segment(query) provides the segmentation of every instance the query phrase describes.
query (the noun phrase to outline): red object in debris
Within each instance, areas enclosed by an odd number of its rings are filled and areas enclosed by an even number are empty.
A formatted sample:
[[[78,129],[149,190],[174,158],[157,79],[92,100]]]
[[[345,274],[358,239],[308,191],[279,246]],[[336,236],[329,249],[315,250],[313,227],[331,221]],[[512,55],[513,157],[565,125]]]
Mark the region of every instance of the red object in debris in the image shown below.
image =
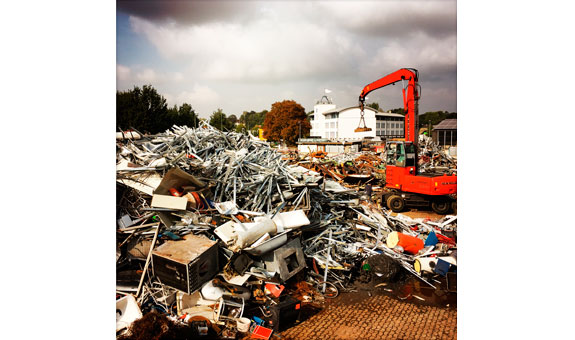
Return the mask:
[[[394,231],[388,235],[386,243],[389,248],[393,249],[398,245],[402,247],[405,252],[412,254],[417,254],[424,246],[424,242],[419,238]]]
[[[275,297],[277,297],[276,298],[280,296],[285,287],[283,285],[267,284],[265,286],[266,291],[267,291]]]
[[[196,192],[191,192],[192,195],[196,201],[196,207],[198,210],[202,210],[204,207],[204,205],[201,199],[199,194]]]
[[[181,197],[181,193],[176,189],[174,188],[170,188],[169,191],[171,195],[177,197]]]
[[[438,242],[447,244],[455,246],[456,244],[454,240],[450,238],[440,234],[436,234],[437,238],[438,238]]]
[[[312,258],[313,268],[314,271],[318,274],[319,274],[319,271],[316,264],[315,258]]]
[[[269,339],[273,331],[272,329],[267,328],[257,325],[259,326],[256,326],[251,336],[252,339],[265,339],[265,340]]]
[[[296,304],[295,309],[295,310],[299,310],[301,307],[301,305],[300,304]]]

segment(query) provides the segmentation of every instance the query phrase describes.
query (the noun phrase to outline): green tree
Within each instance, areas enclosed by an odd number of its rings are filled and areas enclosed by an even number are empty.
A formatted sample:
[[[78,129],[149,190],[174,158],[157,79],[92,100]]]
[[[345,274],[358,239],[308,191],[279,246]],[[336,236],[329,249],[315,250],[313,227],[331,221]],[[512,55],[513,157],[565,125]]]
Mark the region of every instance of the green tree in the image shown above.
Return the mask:
[[[243,133],[247,131],[247,129],[245,125],[240,123],[235,126],[235,131],[239,133]]]
[[[370,103],[365,106],[370,107],[376,110],[377,111],[381,110],[380,109],[379,103],[377,102],[372,102],[374,103]]]
[[[268,112],[267,110],[264,110],[260,112],[256,112],[252,110],[253,111],[244,111],[240,117],[239,120],[240,123],[246,125],[247,129],[251,131],[256,131],[257,134],[257,130],[255,127],[259,125],[263,125],[266,116]]]
[[[392,109],[389,111],[393,113],[404,114],[405,116],[406,112],[404,109],[404,108],[398,108],[394,109]]]
[[[143,132],[154,133],[164,131],[171,126],[168,117],[168,111],[166,99],[162,96],[150,85],[144,85],[141,89],[135,86],[133,90],[123,91],[117,91],[116,119],[118,128],[124,130],[134,128]]]
[[[210,119],[209,124],[214,127],[221,130],[222,131],[230,131],[232,130],[234,126],[226,117],[221,108],[218,108],[218,110],[213,112],[213,113],[210,117]]]
[[[427,112],[423,114],[419,115],[419,127],[427,127],[427,126],[431,120],[431,125],[436,125],[445,119],[456,119],[457,117],[457,113],[455,112],[439,111],[433,111],[431,112]]]
[[[307,118],[305,110],[301,105],[292,100],[283,100],[285,101],[273,103],[269,113],[266,115],[263,126],[264,134],[264,138],[265,138],[271,141],[278,141],[282,140],[291,145],[295,145],[300,135],[300,130],[302,137],[308,136],[311,128],[311,125]]]
[[[186,103],[183,103],[180,107],[178,111],[178,125],[183,125],[185,126],[197,128],[198,124],[198,117],[191,105]]]
[[[238,119],[236,115],[233,114],[229,116],[228,119],[233,125],[237,124],[235,123],[238,122]]]

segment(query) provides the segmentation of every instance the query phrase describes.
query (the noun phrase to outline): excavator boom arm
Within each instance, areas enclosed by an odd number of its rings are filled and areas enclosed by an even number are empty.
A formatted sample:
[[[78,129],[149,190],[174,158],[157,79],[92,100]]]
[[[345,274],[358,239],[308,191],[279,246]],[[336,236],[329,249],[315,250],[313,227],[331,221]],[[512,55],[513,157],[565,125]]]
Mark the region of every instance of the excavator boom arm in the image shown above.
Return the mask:
[[[359,97],[359,105],[362,112],[364,108],[364,102],[367,95],[374,90],[402,81],[408,84],[402,88],[403,95],[404,109],[406,111],[405,120],[405,141],[410,142],[417,143],[417,136],[415,132],[415,129],[417,125],[418,103],[419,96],[418,85],[418,71],[415,69],[403,68],[388,75],[365,86]]]

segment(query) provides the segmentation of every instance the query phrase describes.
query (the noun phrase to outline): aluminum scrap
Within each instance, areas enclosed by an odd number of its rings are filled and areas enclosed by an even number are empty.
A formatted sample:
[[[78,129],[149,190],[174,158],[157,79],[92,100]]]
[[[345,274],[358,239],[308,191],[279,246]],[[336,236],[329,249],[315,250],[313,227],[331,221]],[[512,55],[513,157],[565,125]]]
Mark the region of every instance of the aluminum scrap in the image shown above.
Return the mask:
[[[441,148],[438,143],[433,142],[433,138],[423,135],[419,135],[418,151],[419,158],[418,171],[420,173],[430,173],[437,172],[456,173],[457,171],[457,162],[455,158],[449,155],[450,154]]]
[[[273,149],[266,143],[252,138],[244,134],[233,132],[222,132],[202,121],[198,129],[174,126],[169,130],[148,140],[130,141],[121,147],[121,151],[118,155],[118,161],[126,160],[140,167],[140,171],[151,170],[163,170],[169,167],[178,166],[196,177],[213,182],[214,201],[220,202],[227,201],[235,201],[239,209],[270,213],[279,202],[285,200],[283,191],[291,189],[292,185],[298,184],[297,175],[291,172],[286,160],[281,160],[282,154]],[[122,170],[118,175],[125,175]]]

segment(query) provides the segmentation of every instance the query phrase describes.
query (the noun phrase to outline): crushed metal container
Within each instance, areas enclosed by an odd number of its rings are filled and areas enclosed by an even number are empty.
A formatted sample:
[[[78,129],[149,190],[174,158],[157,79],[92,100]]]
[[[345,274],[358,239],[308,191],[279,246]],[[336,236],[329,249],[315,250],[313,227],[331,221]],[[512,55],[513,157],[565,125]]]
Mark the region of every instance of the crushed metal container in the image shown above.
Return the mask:
[[[210,240],[204,236],[189,234],[183,237],[183,240],[173,241],[168,241],[155,249],[152,254],[152,261],[155,275],[160,279],[162,283],[185,293],[190,294],[201,288],[202,285],[213,278],[219,272],[218,257],[218,249],[217,242]]]

